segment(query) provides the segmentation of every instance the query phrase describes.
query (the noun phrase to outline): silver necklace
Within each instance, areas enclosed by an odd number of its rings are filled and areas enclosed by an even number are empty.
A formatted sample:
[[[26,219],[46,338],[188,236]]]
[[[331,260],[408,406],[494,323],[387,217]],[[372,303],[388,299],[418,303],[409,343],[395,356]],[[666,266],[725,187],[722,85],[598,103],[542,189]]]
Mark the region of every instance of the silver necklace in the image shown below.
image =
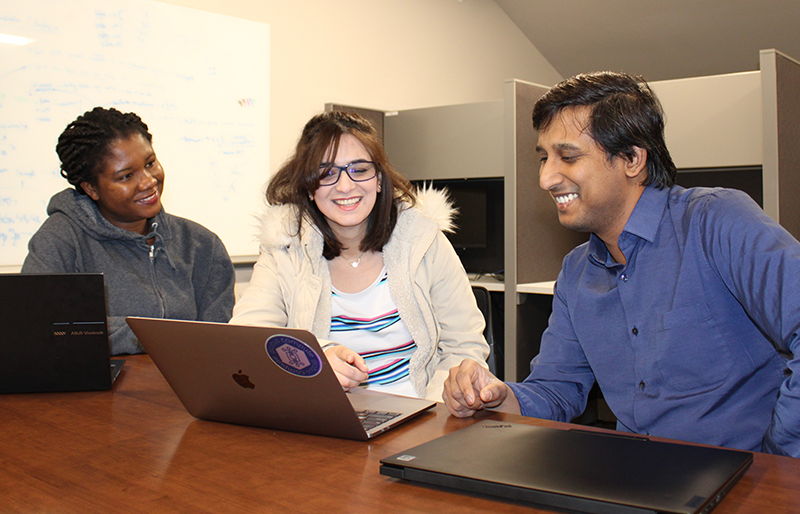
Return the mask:
[[[361,259],[363,255],[363,251],[355,261],[353,261],[349,259],[343,255],[340,255],[352,266],[350,267],[357,268],[359,265]]]

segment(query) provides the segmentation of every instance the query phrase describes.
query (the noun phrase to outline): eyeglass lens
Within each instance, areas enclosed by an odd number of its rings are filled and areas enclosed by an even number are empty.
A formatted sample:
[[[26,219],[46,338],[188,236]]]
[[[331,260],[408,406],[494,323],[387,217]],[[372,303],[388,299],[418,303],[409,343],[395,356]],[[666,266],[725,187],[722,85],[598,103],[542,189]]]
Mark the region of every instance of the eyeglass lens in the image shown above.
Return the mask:
[[[342,171],[346,170],[350,179],[355,182],[360,182],[368,180],[375,176],[375,167],[372,162],[364,161],[351,163],[345,166],[325,165],[320,166],[320,185],[332,185],[338,182]]]

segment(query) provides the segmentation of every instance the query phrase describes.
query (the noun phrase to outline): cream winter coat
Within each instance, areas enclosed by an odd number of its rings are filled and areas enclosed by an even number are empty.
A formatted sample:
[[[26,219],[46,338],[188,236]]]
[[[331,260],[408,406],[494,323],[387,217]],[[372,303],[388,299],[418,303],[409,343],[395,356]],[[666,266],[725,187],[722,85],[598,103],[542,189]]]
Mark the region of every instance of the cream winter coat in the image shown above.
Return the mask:
[[[383,252],[391,296],[397,307],[401,319],[418,346],[410,361],[410,379],[419,396],[441,401],[443,384],[450,369],[467,357],[484,364],[490,350],[483,336],[484,320],[478,308],[461,262],[443,232],[451,230],[454,211],[443,193],[430,190],[419,193],[416,206],[401,211],[395,229]],[[327,260],[322,256],[323,238],[316,228],[305,223],[298,237],[296,209],[292,205],[267,206],[261,218],[260,255],[248,286],[235,306],[231,323],[237,324],[303,328],[313,332],[322,345],[329,343],[331,314],[331,282]]]

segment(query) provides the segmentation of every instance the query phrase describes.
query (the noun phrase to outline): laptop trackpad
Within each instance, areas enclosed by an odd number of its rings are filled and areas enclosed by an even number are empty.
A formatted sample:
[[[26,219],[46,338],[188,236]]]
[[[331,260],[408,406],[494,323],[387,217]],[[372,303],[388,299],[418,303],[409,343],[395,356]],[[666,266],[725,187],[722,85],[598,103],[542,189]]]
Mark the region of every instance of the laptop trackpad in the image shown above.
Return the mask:
[[[417,405],[419,399],[366,390],[361,388],[354,388],[347,391],[347,396],[355,410],[375,410],[399,412],[404,412],[410,409],[407,405]]]

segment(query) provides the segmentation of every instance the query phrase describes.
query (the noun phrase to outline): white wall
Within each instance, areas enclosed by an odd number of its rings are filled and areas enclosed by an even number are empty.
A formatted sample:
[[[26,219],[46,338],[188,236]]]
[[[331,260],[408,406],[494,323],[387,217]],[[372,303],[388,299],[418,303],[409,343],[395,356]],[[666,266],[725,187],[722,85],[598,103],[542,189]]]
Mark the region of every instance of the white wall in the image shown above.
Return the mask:
[[[271,36],[271,83],[270,164],[265,166],[265,180],[290,154],[305,122],[330,102],[383,110],[398,110],[503,99],[503,81],[513,77],[552,86],[562,78],[493,0],[160,0],[169,3],[252,20],[269,24]],[[257,60],[259,49],[253,49],[252,58]]]

